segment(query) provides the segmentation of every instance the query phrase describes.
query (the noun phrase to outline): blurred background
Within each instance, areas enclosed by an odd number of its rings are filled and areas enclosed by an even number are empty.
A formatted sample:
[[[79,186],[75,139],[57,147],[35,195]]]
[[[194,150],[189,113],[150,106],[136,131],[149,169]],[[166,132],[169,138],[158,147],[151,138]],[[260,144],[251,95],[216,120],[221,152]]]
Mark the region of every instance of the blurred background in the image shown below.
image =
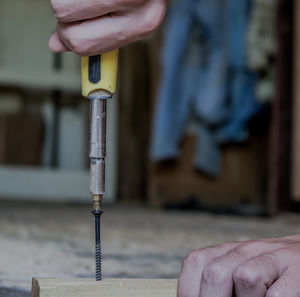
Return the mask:
[[[109,277],[177,277],[183,257],[192,249],[229,240],[239,240],[267,236],[277,236],[299,232],[299,220],[295,212],[299,211],[300,191],[300,138],[298,134],[300,121],[300,0],[173,0],[164,23],[159,30],[146,39],[120,49],[119,92],[109,103],[108,116],[107,180],[103,221],[104,263],[104,274]],[[48,51],[48,38],[55,30],[55,22],[48,0],[1,0],[0,16],[0,296],[28,296],[31,276],[64,277],[93,277],[93,219],[89,212],[92,206],[89,191],[88,132],[89,102],[81,97],[80,58],[71,53],[55,54]]]

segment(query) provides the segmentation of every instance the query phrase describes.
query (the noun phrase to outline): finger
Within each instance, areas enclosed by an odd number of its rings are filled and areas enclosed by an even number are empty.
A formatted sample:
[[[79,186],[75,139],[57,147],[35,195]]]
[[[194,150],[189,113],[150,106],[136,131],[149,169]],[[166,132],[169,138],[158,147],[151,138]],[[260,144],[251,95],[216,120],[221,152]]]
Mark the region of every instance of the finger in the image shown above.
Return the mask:
[[[57,31],[59,38],[65,46],[80,55],[96,55],[122,46],[130,42],[140,39],[155,29],[161,22],[164,15],[164,11],[152,5],[152,9],[146,12],[134,12],[122,15],[114,16],[106,16],[82,22],[67,24],[58,22],[57,27]]]
[[[131,33],[131,28],[127,26],[127,31],[124,31],[125,23],[122,17],[115,21],[108,17],[103,17],[79,23],[66,24],[62,23],[57,23],[57,34],[64,45],[72,51],[82,56],[89,56],[102,53],[124,45],[130,41],[129,29]]]
[[[281,272],[281,269],[279,264],[275,253],[268,253],[256,257],[244,262],[237,268],[233,274],[233,276],[235,291],[237,297],[250,297],[254,296],[259,297],[264,297],[268,289],[271,285],[279,276]]]
[[[237,265],[245,260],[245,256],[239,253],[235,250],[233,250],[220,257],[215,259],[207,264],[204,268],[201,280],[200,291],[200,297],[219,296],[222,291],[222,297],[231,297],[233,290],[232,273]]]
[[[266,297],[299,297],[300,295],[300,265],[293,265],[286,269],[276,282],[274,282],[268,290],[265,296]]]
[[[56,32],[50,37],[49,42],[49,47],[51,51],[56,52],[70,51],[59,38],[57,33]]]
[[[115,1],[107,0],[90,0],[86,1],[78,0],[51,0],[51,5],[56,18],[58,21],[67,23],[77,21],[95,18],[104,15],[122,11],[126,10],[133,6],[138,5],[144,2],[144,0],[113,0]]]
[[[231,297],[233,292],[233,276],[234,272],[242,263],[267,251],[272,251],[286,246],[285,243],[270,242],[258,241],[253,241],[240,244],[226,254],[216,259],[209,263],[204,269],[201,281],[200,297],[218,296],[219,292],[222,292],[222,296]]]
[[[238,243],[231,243],[229,244],[225,244],[221,246],[211,247],[198,250],[191,252],[184,260],[179,278],[178,285],[178,297],[199,297],[201,277],[204,266],[213,259],[227,253],[231,249]]]
[[[299,253],[299,249],[287,245],[288,246],[271,251],[270,247],[267,254],[266,253],[251,259],[238,267],[234,273],[233,277],[237,294],[238,297],[257,296],[265,296],[263,293],[280,277],[289,266],[300,265]],[[278,242],[274,245],[276,246],[282,244]],[[283,246],[287,243],[286,242],[282,242]],[[282,295],[286,297],[290,295]],[[255,294],[252,292],[258,292]]]

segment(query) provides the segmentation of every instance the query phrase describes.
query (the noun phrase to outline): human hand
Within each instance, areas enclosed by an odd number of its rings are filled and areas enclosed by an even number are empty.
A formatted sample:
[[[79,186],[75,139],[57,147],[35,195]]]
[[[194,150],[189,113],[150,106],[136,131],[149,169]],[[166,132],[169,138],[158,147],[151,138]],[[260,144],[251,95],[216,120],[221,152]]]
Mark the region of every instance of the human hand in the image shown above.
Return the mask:
[[[272,239],[266,239],[254,241],[225,243],[223,245],[205,248],[191,252],[184,260],[178,283],[178,297],[230,297],[235,293],[237,297],[295,297],[300,296],[300,235]]]
[[[163,19],[165,14],[168,0],[68,0],[50,0],[57,22],[56,32],[52,35],[49,41],[49,46],[51,50],[55,52],[72,51],[82,56],[89,56],[99,54],[119,47],[142,38],[149,34],[159,26]]]

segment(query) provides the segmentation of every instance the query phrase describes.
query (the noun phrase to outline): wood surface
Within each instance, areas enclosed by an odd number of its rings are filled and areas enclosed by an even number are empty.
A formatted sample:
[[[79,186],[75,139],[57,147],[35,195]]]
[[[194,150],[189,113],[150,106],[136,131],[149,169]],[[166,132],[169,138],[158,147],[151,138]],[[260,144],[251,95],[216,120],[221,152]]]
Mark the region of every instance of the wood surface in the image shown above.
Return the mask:
[[[296,0],[294,4],[295,5],[294,12],[295,13],[294,18],[294,73],[293,104],[293,133],[292,156],[292,179],[291,192],[292,198],[296,201],[300,201],[300,182],[299,184],[300,176],[300,114],[300,0]]]
[[[267,207],[269,215],[274,215],[281,211],[289,210],[290,204],[291,158],[291,137],[292,113],[293,67],[293,35],[293,14],[294,12],[293,1],[287,0],[278,0],[276,12],[276,43],[277,49],[276,53],[275,74],[275,91],[271,111],[269,158],[269,171],[268,192]]]
[[[176,297],[177,285],[177,280],[149,279],[107,279],[97,282],[92,279],[86,279],[82,278],[74,279],[51,279],[33,278],[32,285],[32,293],[31,297]]]

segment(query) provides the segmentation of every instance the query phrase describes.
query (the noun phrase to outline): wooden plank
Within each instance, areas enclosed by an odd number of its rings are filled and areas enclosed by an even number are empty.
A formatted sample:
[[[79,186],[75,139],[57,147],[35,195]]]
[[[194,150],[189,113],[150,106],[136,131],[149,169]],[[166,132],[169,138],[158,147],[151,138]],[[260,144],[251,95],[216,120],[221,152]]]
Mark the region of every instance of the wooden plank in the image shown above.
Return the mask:
[[[74,279],[51,279],[33,278],[32,285],[32,292],[31,297],[176,297],[177,287],[177,280],[149,279],[107,279],[97,282],[92,279],[86,279],[82,278]]]
[[[124,202],[132,201],[143,202],[147,194],[148,170],[148,151],[150,135],[151,97],[151,81],[149,76],[151,72],[149,56],[149,49],[146,42],[142,41],[123,47],[120,52],[120,72],[119,87],[121,91],[119,95],[119,107],[118,128],[119,134],[118,159],[120,160],[118,170],[119,175],[118,184],[120,201]]]
[[[291,126],[292,102],[293,58],[291,53],[293,52],[293,1],[287,0],[278,0],[276,14],[276,38],[277,50],[275,68],[275,96],[272,105],[270,135],[270,145],[268,194],[267,205],[268,213],[272,215],[288,209],[290,205],[290,184],[291,166],[290,162],[291,154]]]
[[[299,184],[300,176],[300,136],[299,132],[300,128],[300,83],[299,85],[300,77],[300,16],[300,0],[295,0],[294,19],[294,38],[295,42],[294,47],[294,74],[293,105],[293,133],[292,156],[292,179],[291,192],[292,198],[296,201],[300,201],[300,182]]]

